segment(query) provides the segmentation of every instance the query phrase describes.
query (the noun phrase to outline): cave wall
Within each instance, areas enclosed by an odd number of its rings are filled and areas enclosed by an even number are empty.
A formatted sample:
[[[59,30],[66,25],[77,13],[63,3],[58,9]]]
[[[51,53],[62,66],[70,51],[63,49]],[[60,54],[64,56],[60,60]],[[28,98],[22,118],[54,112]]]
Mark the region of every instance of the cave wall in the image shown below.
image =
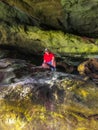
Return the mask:
[[[13,46],[27,53],[42,54],[45,47],[46,48],[47,47],[53,51],[58,57],[67,54],[84,54],[97,53],[98,51],[98,40],[93,38],[89,38],[86,36],[96,36],[97,38],[97,31],[93,30],[91,25],[93,25],[93,27],[97,26],[97,12],[96,14],[97,8],[92,8],[97,6],[97,1],[91,1],[86,2],[82,0],[80,1],[74,1],[61,0],[63,1],[57,0],[49,0],[45,0],[41,1],[41,0],[36,1],[26,0],[22,1],[18,0],[1,0],[0,3],[0,46]],[[94,15],[87,14],[87,12],[92,14]],[[82,37],[76,35],[83,35]],[[96,18],[95,20],[93,19]]]
[[[6,0],[6,3],[10,4],[10,5],[15,7],[21,10],[27,14],[35,19],[39,26],[40,26],[46,29],[54,29],[61,30],[65,32],[72,33],[78,35],[90,37],[98,37],[98,12],[98,0],[60,0],[31,0],[21,0],[23,1],[17,0]],[[1,0],[3,1],[5,0]]]

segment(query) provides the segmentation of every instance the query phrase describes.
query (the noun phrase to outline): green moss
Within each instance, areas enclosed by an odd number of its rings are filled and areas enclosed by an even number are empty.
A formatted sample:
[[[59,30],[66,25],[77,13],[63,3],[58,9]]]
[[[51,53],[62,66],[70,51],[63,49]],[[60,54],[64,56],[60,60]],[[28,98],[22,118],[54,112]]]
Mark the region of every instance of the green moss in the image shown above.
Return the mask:
[[[9,26],[2,22],[0,26],[0,30],[1,36],[0,44],[6,44],[4,45],[14,46],[19,48],[23,48],[25,51],[33,53],[37,53],[43,51],[45,47],[50,48],[51,52],[52,51],[58,55],[71,54],[75,55],[78,54],[83,54],[87,55],[93,53],[98,53],[97,40],[96,38],[95,43],[97,44],[92,44],[92,42],[88,40],[86,40],[80,37],[74,35],[68,34],[64,34],[63,32],[59,31],[46,31],[36,27],[26,26],[26,31],[25,28],[23,25],[19,25],[17,26],[15,25]]]
[[[34,45],[36,51],[37,48],[35,47],[37,44],[38,49],[41,49],[41,45],[42,47],[43,48],[47,47],[49,48],[55,52],[58,53],[81,53],[79,54],[84,53],[94,53],[98,52],[98,48],[97,45],[92,45],[90,42],[82,40],[81,38],[73,35],[68,35],[67,33],[67,35],[59,31],[44,31],[39,29],[35,27],[33,27],[32,30],[30,26],[28,29],[28,35],[27,35],[24,33],[22,28],[21,27],[20,34],[24,35],[24,37],[35,42],[35,45],[31,42],[30,48],[32,44],[33,45]]]
[[[5,122],[7,126],[13,126],[9,129],[14,130],[12,129],[18,130],[16,129],[22,130],[22,127],[24,130],[28,130],[28,128],[31,130],[33,129],[33,126],[35,126],[35,130],[37,130],[41,128],[43,129],[52,126],[52,128],[64,130],[68,128],[69,127],[69,125],[72,130],[84,129],[88,130],[90,129],[94,130],[95,127],[98,127],[98,123],[96,119],[94,117],[98,111],[97,101],[98,97],[98,89],[93,85],[95,84],[90,83],[77,79],[76,79],[69,78],[61,80],[59,83],[55,84],[57,88],[53,89],[53,95],[56,91],[57,99],[52,101],[51,102],[47,100],[41,101],[41,99],[38,95],[36,98],[36,94],[30,92],[23,97],[18,94],[22,94],[23,90],[26,86],[22,87],[23,86],[19,85],[14,89],[7,94],[4,99],[0,100],[0,107],[1,105],[0,112],[0,119],[4,120],[3,121],[3,125]],[[62,97],[59,92],[62,92],[60,91],[64,91],[63,98],[63,102],[59,102],[59,101]],[[77,97],[81,99],[79,102],[76,97]],[[93,102],[97,102],[94,105]],[[94,125],[89,125],[92,124]]]

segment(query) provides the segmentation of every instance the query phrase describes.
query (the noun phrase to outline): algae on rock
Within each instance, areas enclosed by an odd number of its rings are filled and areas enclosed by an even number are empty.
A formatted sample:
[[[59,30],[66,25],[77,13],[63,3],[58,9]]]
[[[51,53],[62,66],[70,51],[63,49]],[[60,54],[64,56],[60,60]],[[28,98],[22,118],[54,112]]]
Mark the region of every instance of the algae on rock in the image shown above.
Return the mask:
[[[98,100],[97,102],[98,96],[98,89],[95,84],[91,81],[85,81],[80,77],[78,76],[72,77],[62,73],[56,73],[57,78],[55,82],[51,81],[51,77],[52,73],[46,72],[40,72],[39,71],[40,75],[39,77],[37,72],[34,77],[30,77],[37,81],[35,83],[29,80],[29,82],[25,84],[24,84],[25,77],[22,81],[15,84],[9,85],[4,88],[2,85],[0,88],[0,92],[1,96],[0,103],[1,108],[0,111],[0,124],[1,130],[6,130],[6,128],[14,129],[17,130],[17,129],[22,130],[33,130],[31,129],[39,130],[37,129],[44,130],[52,129],[59,130],[57,129],[63,130],[67,129],[70,127],[71,130],[76,130],[84,128],[84,129],[88,130],[90,129],[95,130],[95,128],[98,128],[98,122],[97,118],[98,114]],[[43,79],[43,83],[39,82]],[[46,76],[47,74],[48,78]],[[50,80],[51,82],[48,81]]]

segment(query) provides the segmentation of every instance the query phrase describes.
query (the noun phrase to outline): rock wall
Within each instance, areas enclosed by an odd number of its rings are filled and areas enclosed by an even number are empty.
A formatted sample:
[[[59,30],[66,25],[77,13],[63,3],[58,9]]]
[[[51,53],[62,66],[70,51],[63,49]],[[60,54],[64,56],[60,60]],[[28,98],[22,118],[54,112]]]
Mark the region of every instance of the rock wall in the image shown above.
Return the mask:
[[[69,53],[77,54],[76,53],[80,54],[85,53],[97,53],[98,51],[98,46],[97,48],[98,43],[97,40],[91,39],[82,38],[74,35],[68,34],[64,34],[63,32],[59,31],[49,31],[44,30],[41,28],[36,27],[36,22],[27,15],[24,13],[12,7],[1,2],[0,7],[0,12],[2,12],[4,13],[1,13],[0,18],[2,20],[0,26],[0,37],[1,37],[0,41],[0,45],[7,46],[13,46],[20,49],[20,50],[28,53],[28,52],[32,53],[41,52],[42,55],[44,48],[48,47],[48,48],[56,53],[58,57],[61,55]]]
[[[65,32],[72,33],[78,35],[80,35],[90,37],[98,37],[98,24],[97,26],[98,20],[98,10],[97,5],[98,7],[98,1],[90,0],[85,0],[87,1],[81,0],[35,0],[26,0],[22,1],[18,0],[6,0],[6,3],[10,4],[10,5],[15,7],[21,10],[29,15],[29,16],[34,18],[38,24],[40,26],[44,28],[55,29],[59,29]],[[1,0],[3,1],[5,0]]]

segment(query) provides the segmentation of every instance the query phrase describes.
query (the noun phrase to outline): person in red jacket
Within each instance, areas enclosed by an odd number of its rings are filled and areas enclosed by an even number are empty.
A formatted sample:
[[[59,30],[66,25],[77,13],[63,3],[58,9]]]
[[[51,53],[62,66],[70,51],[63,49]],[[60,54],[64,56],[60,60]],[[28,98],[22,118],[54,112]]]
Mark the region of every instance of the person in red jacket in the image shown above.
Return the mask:
[[[55,56],[53,53],[51,53],[46,47],[45,52],[43,56],[43,62],[42,67],[45,68],[49,68],[53,71],[57,70],[56,69],[56,65]]]

